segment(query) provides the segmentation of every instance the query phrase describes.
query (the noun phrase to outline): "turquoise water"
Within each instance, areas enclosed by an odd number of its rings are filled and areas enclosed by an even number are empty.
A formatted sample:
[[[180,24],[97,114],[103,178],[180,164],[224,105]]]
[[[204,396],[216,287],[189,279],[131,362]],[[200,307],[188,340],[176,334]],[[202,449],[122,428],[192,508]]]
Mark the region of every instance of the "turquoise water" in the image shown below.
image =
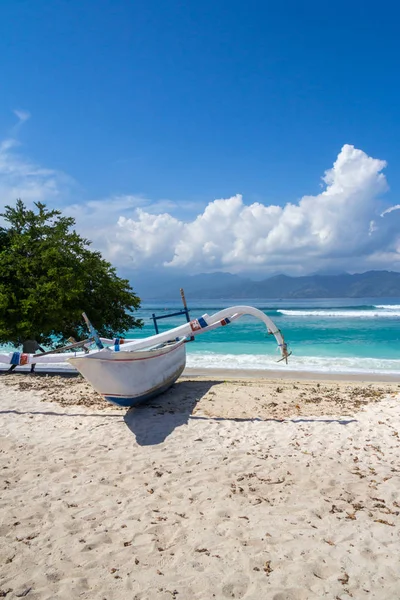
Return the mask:
[[[280,369],[346,372],[374,372],[387,373],[400,372],[400,298],[381,299],[343,299],[280,301],[250,300],[212,300],[188,303],[192,319],[206,313],[211,314],[229,306],[248,304],[256,307],[267,313],[281,330],[293,353],[289,360],[289,367],[276,361],[280,358],[274,338],[266,333],[265,325],[253,317],[244,317],[228,326],[198,336],[195,341],[187,345],[187,366],[205,368]],[[134,330],[126,337],[145,337],[155,333],[151,316],[153,312],[158,315],[179,310],[181,306],[178,301],[165,303],[144,303],[138,315],[145,321],[142,331]],[[160,332],[184,323],[184,316],[159,321]]]

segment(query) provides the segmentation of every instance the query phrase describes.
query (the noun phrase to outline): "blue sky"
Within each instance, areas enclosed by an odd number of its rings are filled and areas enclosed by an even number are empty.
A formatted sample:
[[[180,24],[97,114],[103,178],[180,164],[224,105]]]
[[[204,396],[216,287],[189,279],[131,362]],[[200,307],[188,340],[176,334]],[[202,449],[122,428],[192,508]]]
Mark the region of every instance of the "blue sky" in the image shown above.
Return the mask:
[[[398,24],[400,9],[396,2],[349,1],[332,3],[280,1],[150,1],[3,0],[0,7],[0,54],[1,58],[0,137],[18,142],[12,149],[14,159],[56,173],[57,184],[57,202],[65,206],[104,200],[112,204],[116,198],[144,198],[149,213],[167,213],[181,222],[194,221],[214,199],[243,195],[244,206],[255,204],[286,206],[309,194],[316,196],[321,192],[321,176],[333,165],[345,143],[356,147],[368,156],[388,162],[384,172],[390,188],[374,197],[380,211],[398,203],[400,184],[400,127],[399,110],[400,100]],[[138,221],[137,203],[120,203],[108,218],[115,224],[120,216]],[[246,265],[222,260],[214,259],[214,267],[241,270]],[[364,247],[353,251],[355,269],[367,252]],[[213,268],[197,258],[193,269]],[[380,248],[381,253],[397,252],[397,240],[391,248]],[[390,265],[397,257],[389,254],[380,266]],[[374,220],[373,205],[365,223]],[[19,191],[18,182],[13,181],[12,192]],[[287,263],[277,261],[276,268]]]

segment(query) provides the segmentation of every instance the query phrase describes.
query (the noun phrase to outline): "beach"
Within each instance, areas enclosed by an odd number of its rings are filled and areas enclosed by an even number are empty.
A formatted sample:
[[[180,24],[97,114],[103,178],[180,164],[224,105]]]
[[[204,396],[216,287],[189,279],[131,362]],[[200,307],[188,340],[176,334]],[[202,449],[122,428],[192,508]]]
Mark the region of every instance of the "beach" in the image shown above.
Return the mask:
[[[394,599],[399,597],[398,558],[400,551],[400,462],[399,385],[394,377],[383,381],[360,380],[295,374],[286,378],[252,373],[189,371],[165,394],[130,411],[105,403],[81,377],[13,375],[0,377],[1,417],[1,448],[0,597],[42,600],[79,598],[100,600],[171,598],[180,600],[229,598],[289,600],[365,598]]]

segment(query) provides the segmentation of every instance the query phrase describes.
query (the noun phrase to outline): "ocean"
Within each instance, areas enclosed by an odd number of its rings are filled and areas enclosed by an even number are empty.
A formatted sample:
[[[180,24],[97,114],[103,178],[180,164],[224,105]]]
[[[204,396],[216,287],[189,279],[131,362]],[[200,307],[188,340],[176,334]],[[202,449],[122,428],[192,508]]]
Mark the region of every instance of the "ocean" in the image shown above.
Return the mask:
[[[192,342],[187,344],[187,366],[193,368],[264,369],[345,373],[361,373],[400,374],[400,298],[380,299],[371,298],[357,299],[341,299],[263,300],[259,299],[245,300],[189,300],[188,305],[191,318],[196,318],[206,313],[210,315],[226,307],[245,304],[257,307],[268,314],[282,331],[292,353],[288,366],[279,361],[280,355],[274,337],[267,334],[264,324],[253,317],[244,317],[229,325],[199,336]],[[139,338],[154,334],[152,315],[166,314],[183,308],[179,301],[162,303],[158,302],[143,302],[137,315],[144,320],[144,329],[131,331],[126,337]],[[186,322],[184,315],[159,321],[160,332]]]

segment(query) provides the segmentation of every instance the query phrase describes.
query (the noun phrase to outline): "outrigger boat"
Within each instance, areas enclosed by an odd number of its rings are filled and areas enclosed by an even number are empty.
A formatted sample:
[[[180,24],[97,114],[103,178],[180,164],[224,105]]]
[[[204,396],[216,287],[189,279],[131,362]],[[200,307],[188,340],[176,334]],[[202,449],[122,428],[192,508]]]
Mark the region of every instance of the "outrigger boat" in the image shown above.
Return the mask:
[[[227,325],[246,315],[254,316],[264,322],[269,333],[275,337],[281,353],[281,360],[287,360],[290,354],[281,332],[267,315],[258,309],[250,306],[235,306],[224,309],[212,315],[205,314],[191,321],[182,290],[181,292],[184,303],[184,309],[176,313],[159,317],[153,316],[156,331],[155,335],[140,339],[111,339],[100,338],[85,314],[83,315],[89,330],[88,339],[41,354],[22,354],[17,352],[6,354],[0,354],[0,362],[17,365],[58,363],[67,362],[78,370],[97,392],[110,402],[123,407],[129,407],[152,398],[170,388],[183,372],[186,362],[186,343],[192,340],[198,335]],[[161,333],[158,332],[157,319],[169,317],[178,314],[186,314],[187,323]],[[97,346],[95,350],[88,350],[87,346],[93,343]],[[64,350],[70,351],[63,355],[57,353]],[[83,346],[85,351],[76,351]]]

